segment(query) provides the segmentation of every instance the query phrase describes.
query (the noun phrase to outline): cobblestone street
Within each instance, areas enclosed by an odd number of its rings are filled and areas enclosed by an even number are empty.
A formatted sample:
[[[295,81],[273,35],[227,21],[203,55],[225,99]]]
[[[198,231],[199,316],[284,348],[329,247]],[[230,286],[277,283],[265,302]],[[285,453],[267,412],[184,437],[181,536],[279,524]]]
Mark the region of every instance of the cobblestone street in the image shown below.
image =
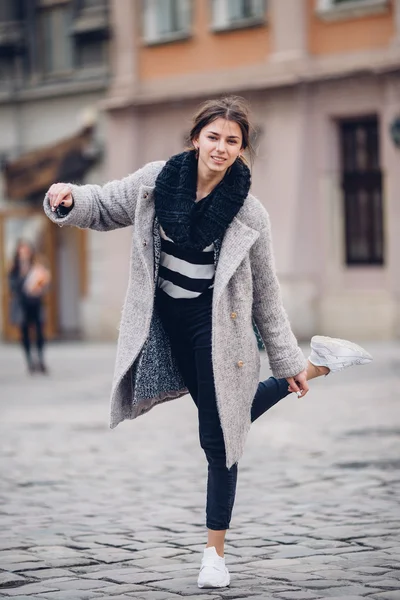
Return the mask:
[[[355,368],[311,383],[311,393],[302,401],[291,395],[253,425],[241,465],[232,527],[227,539],[226,561],[233,579],[228,590],[198,590],[196,580],[205,538],[204,517],[206,466],[198,441],[195,407],[188,396],[156,408],[136,421],[123,423],[111,432],[108,427],[108,404],[115,346],[72,343],[48,347],[49,376],[26,375],[19,347],[0,345],[1,475],[0,504],[0,597],[64,600],[102,599],[173,600],[180,598],[211,600],[235,598],[296,600],[347,599],[400,600],[400,345],[392,343],[366,345],[375,358],[371,366]],[[268,377],[268,364],[264,359],[263,376]]]

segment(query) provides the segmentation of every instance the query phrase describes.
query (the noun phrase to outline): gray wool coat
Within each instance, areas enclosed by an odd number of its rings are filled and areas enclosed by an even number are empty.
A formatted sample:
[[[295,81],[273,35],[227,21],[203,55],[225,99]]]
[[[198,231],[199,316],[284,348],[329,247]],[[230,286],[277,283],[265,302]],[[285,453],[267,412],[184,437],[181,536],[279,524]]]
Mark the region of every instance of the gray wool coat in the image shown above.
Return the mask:
[[[305,368],[305,359],[292,332],[282,301],[274,265],[269,218],[265,209],[255,197],[249,194],[243,206],[227,230],[221,245],[217,245],[215,278],[212,313],[212,356],[217,403],[225,443],[227,466],[230,467],[240,459],[251,422],[250,416],[252,403],[259,381],[260,355],[253,327],[253,319],[257,326],[267,351],[273,376],[285,378],[296,375]],[[187,390],[172,355],[169,343],[154,307],[160,251],[159,229],[156,222],[153,195],[156,178],[165,162],[152,162],[124,179],[110,182],[103,186],[93,185],[71,186],[75,206],[65,218],[59,218],[50,209],[47,195],[44,202],[44,209],[48,217],[57,224],[106,231],[133,225],[133,230],[129,281],[121,318],[117,353],[111,397],[111,414],[110,425],[113,429],[122,420],[135,418],[161,402],[182,396]]]

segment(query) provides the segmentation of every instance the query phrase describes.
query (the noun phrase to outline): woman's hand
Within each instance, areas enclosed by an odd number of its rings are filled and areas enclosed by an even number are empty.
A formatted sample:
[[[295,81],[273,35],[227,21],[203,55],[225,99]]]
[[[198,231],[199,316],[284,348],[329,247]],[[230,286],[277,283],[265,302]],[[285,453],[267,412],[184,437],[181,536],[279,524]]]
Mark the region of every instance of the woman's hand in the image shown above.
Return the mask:
[[[307,371],[305,370],[300,373],[294,377],[286,378],[289,385],[289,391],[296,393],[300,397],[304,397],[309,390],[309,387],[307,381]]]
[[[54,212],[59,205],[61,205],[67,208],[71,207],[73,205],[73,201],[72,192],[69,184],[63,183],[54,183],[49,189],[47,193],[51,209]]]

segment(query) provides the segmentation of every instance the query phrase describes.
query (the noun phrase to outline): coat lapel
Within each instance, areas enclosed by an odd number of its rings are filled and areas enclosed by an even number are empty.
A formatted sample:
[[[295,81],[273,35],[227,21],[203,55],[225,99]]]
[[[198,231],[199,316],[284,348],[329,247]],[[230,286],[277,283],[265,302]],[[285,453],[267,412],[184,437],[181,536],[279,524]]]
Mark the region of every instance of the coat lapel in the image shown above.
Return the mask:
[[[224,236],[221,247],[215,277],[214,293],[216,302],[218,301],[223,291],[242,261],[249,252],[251,247],[259,237],[259,232],[248,226],[235,217]]]

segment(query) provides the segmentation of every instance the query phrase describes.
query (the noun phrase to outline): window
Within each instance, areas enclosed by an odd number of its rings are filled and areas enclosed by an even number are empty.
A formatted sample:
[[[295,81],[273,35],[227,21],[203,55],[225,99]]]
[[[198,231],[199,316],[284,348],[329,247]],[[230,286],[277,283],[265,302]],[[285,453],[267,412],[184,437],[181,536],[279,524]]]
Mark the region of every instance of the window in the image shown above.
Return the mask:
[[[79,69],[86,69],[102,67],[107,63],[107,45],[105,41],[89,40],[84,43],[77,42],[75,50],[76,66]]]
[[[72,69],[73,65],[73,48],[71,34],[71,8],[69,4],[60,3],[41,9],[38,15],[38,39],[41,61],[41,67],[42,71],[45,76],[58,75],[64,74]]]
[[[0,91],[8,91],[12,89],[14,81],[14,66],[12,61],[4,57],[0,57]]]
[[[389,0],[316,0],[317,13],[323,20],[331,20],[355,18],[373,14],[381,13],[387,11],[389,6]]]
[[[0,22],[8,22],[16,20],[20,17],[21,10],[20,9],[20,2],[16,0],[2,0],[0,3]]]
[[[339,124],[340,130],[340,137],[342,184],[344,204],[346,252],[346,264],[351,265],[383,265],[384,257],[382,189],[382,177],[379,154],[379,136],[378,121],[376,117],[369,117],[356,120],[343,121]]]
[[[159,43],[186,38],[190,35],[191,7],[191,0],[144,0],[144,38],[146,43]]]
[[[19,0],[0,0],[0,57],[7,57],[11,60],[15,53],[23,47],[24,40],[25,38],[21,20],[21,4]]]
[[[75,5],[75,12],[72,30],[74,40],[75,52],[75,64],[78,69],[94,69],[103,68],[107,63],[109,29],[108,6],[107,0],[79,0]]]
[[[85,12],[97,12],[95,13],[102,12],[108,10],[108,0],[75,0],[74,5],[75,11],[76,13]]]
[[[220,30],[244,27],[259,24],[265,22],[265,17],[266,5],[265,0],[212,0],[212,9],[213,29]]]
[[[95,9],[99,8],[106,7],[107,3],[107,0],[80,0],[79,4],[81,9],[89,9],[93,8]]]

